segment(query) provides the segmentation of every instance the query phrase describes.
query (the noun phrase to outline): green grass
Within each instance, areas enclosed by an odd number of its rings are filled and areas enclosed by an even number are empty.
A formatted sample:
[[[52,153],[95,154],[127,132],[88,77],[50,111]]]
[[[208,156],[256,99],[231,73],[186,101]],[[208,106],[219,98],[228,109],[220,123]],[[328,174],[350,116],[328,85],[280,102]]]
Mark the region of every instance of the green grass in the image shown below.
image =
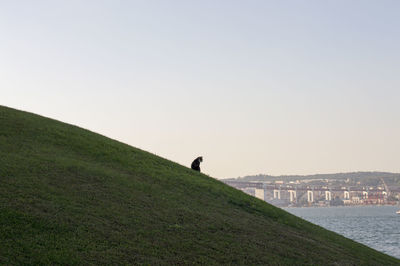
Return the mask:
[[[219,181],[157,156],[86,130],[32,114],[0,106],[0,264],[152,264],[228,264],[265,265],[269,264],[348,265],[399,265],[400,261],[391,257],[298,218],[290,214],[232,188]]]

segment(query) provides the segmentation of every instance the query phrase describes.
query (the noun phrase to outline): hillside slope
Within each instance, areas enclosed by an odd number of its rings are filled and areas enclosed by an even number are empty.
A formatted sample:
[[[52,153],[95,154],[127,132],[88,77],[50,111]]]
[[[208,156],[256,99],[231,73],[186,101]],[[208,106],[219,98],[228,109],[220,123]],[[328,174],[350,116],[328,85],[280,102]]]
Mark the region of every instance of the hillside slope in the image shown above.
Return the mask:
[[[28,113],[0,106],[0,264],[190,264],[297,264],[344,265],[351,264],[398,265],[400,261],[300,219],[286,212],[234,189],[214,179],[167,160],[80,128]]]

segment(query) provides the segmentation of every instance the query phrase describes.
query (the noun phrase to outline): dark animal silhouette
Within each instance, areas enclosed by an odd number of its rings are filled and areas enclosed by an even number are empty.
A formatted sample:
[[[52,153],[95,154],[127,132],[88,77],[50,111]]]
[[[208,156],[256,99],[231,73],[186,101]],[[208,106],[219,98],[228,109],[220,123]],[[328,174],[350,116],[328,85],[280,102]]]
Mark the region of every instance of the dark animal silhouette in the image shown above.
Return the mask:
[[[204,159],[200,156],[201,157],[198,157],[192,162],[191,167],[192,169],[200,172],[200,164],[203,160]]]

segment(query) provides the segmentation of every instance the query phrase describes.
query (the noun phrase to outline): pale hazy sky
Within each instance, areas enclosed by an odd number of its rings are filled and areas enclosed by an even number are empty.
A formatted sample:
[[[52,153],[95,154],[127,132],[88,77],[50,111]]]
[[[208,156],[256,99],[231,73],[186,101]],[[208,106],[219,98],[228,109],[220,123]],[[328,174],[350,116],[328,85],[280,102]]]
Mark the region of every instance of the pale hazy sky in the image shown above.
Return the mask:
[[[204,157],[202,171],[216,178],[234,177],[252,174],[306,174],[369,170],[400,172],[400,0],[342,0],[244,1],[224,0],[138,1],[94,0],[0,1],[0,104],[36,113],[83,127],[188,166],[194,158],[200,155]]]

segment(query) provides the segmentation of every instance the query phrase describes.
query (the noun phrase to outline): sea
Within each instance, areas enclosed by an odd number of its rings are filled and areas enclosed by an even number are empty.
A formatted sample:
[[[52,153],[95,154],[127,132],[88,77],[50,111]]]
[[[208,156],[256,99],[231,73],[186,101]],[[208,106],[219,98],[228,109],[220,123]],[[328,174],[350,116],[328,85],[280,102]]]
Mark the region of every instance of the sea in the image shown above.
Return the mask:
[[[324,207],[290,208],[282,208],[285,210],[299,217],[349,238],[382,252],[400,259],[400,214],[395,214],[400,208],[399,206],[352,206],[350,207]]]

